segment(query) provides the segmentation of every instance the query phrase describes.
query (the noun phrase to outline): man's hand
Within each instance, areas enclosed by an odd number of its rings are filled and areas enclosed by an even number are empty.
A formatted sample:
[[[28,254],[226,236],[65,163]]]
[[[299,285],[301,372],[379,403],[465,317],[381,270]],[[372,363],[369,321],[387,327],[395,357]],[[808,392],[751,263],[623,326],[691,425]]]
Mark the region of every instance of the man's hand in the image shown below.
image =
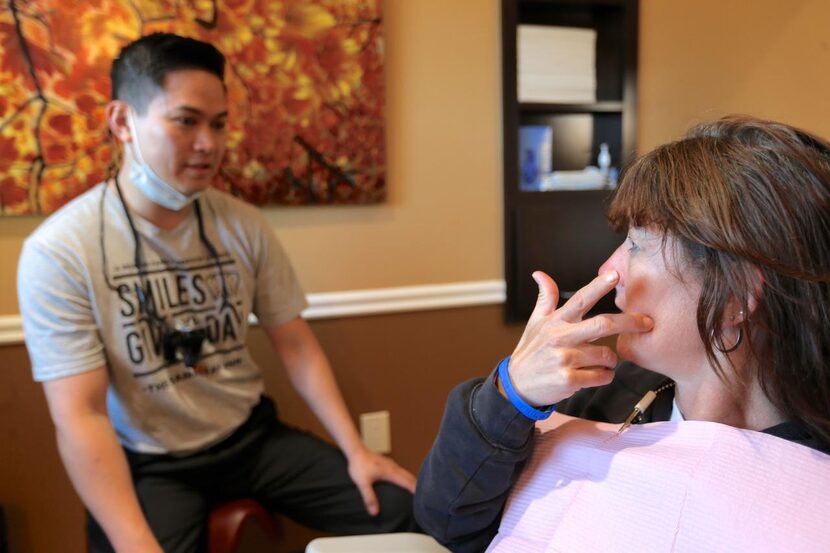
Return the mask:
[[[347,457],[349,475],[361,494],[368,513],[373,516],[379,513],[378,501],[372,486],[375,481],[388,481],[414,493],[416,479],[413,475],[388,458],[369,451],[364,445],[347,409],[325,354],[305,321],[299,317],[286,323],[266,328],[275,350],[281,358],[293,386],[306,402]]]
[[[618,273],[611,271],[600,275],[573,295],[563,306],[557,309],[559,294],[556,284],[547,274],[539,271],[532,275],[539,286],[539,297],[520,341],[512,355],[509,365],[509,373],[514,389],[531,405],[540,406],[554,404],[569,397],[582,388],[608,384],[613,379],[613,369],[619,360],[610,347],[591,344],[597,339],[625,332],[649,332],[654,322],[643,314],[603,314],[583,320],[586,313],[606,294],[613,290],[619,279]]]
[[[379,513],[378,501],[373,488],[373,483],[379,481],[386,481],[397,485],[414,494],[416,481],[415,476],[388,458],[379,454],[370,451],[363,446],[350,456],[348,466],[349,475],[359,490],[364,502],[367,512],[374,517]]]

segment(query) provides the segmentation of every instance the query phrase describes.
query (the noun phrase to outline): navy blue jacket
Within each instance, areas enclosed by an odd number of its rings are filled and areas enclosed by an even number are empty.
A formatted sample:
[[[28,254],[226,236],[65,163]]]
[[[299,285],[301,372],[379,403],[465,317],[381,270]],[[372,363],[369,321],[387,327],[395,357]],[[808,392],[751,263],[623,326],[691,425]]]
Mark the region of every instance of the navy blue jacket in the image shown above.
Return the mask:
[[[457,386],[450,394],[438,436],[420,470],[415,497],[415,513],[417,521],[425,531],[456,553],[479,552],[485,550],[497,532],[502,511],[508,495],[524,465],[531,455],[534,423],[519,413],[498,391],[493,374],[486,379],[475,379]],[[614,382],[606,386],[582,390],[556,406],[556,411],[569,415],[602,422],[622,423],[645,392],[671,382],[666,377],[628,363],[616,367]],[[764,431],[830,453],[797,423],[782,423]],[[660,393],[638,422],[666,421],[670,418],[672,409],[673,387]]]

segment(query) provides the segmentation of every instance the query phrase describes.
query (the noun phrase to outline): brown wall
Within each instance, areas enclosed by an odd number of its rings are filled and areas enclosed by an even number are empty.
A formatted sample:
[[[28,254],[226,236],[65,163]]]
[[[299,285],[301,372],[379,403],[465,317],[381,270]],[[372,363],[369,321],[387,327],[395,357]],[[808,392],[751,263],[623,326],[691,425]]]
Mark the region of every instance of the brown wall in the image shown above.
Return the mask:
[[[331,359],[347,403],[354,414],[385,409],[391,414],[393,457],[409,470],[416,472],[437,431],[447,393],[455,384],[488,371],[518,340],[521,327],[505,328],[501,321],[501,308],[493,306],[313,322],[312,326]],[[21,346],[0,347],[0,503],[6,508],[10,532],[10,551],[17,553],[81,552],[84,547],[82,507],[70,485],[58,457],[51,423],[40,386],[31,381],[25,348]],[[267,370],[273,358],[263,332],[253,331],[250,343],[256,359],[266,371],[266,388],[277,400],[280,415],[284,420],[323,435],[323,430],[300,399],[291,390],[281,370]],[[291,526],[293,544],[300,545],[307,534]]]

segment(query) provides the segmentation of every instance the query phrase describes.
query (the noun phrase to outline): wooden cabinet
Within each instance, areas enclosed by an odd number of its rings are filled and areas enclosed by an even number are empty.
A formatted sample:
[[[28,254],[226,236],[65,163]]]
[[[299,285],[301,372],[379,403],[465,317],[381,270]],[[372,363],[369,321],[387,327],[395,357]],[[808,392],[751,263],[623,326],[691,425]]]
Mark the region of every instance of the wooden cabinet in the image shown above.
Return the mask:
[[[554,171],[582,169],[587,163],[596,165],[601,143],[608,144],[612,167],[618,169],[631,160],[635,153],[638,0],[502,0],[502,12],[505,275],[507,288],[506,319],[510,322],[526,321],[535,303],[537,288],[530,275],[539,268],[553,276],[565,298],[593,278],[601,264],[624,238],[609,229],[605,216],[612,191],[603,189],[530,191],[520,189],[519,129],[525,125],[542,125],[552,128],[552,167]],[[519,25],[537,25],[591,29],[595,31],[595,52],[596,90],[595,101],[579,103],[519,102],[518,95],[517,37]],[[608,297],[597,307],[598,311],[613,310],[613,298]]]

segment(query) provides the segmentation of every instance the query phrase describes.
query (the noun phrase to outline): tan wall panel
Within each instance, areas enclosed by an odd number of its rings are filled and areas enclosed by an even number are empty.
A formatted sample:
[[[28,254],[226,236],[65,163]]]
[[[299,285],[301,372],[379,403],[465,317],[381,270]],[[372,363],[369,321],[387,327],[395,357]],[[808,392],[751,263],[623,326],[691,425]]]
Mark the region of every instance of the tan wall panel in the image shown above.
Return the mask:
[[[17,314],[19,310],[16,295],[16,274],[17,262],[24,239],[35,229],[42,219],[37,217],[0,217],[0,259],[4,260],[0,264],[0,315]]]
[[[685,129],[694,123],[732,113],[743,113],[784,121],[830,137],[830,71],[830,36],[827,25],[830,20],[830,3],[825,0],[641,0],[641,10],[639,88],[639,148],[641,152],[680,136]]]
[[[501,278],[501,196],[499,28],[499,2],[420,0],[416,2],[385,2],[387,101],[387,126],[389,202],[383,206],[336,209],[326,208],[280,209],[267,211],[309,291],[322,291]]]

